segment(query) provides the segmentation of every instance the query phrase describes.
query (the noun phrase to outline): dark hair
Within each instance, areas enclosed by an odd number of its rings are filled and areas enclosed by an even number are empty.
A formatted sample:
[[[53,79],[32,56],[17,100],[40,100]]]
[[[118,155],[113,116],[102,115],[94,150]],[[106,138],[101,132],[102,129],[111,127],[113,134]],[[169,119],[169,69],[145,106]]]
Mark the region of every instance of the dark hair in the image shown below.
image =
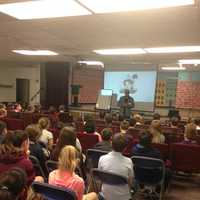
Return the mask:
[[[113,134],[113,133],[112,129],[108,128],[104,128],[101,133],[102,139],[102,140],[107,141],[109,141],[111,138]]]
[[[25,188],[26,184],[27,177],[25,171],[19,168],[14,168],[6,172],[1,174],[0,177],[0,199],[3,200],[14,200],[18,198]]]
[[[63,147],[67,145],[71,145],[75,147],[76,147],[76,135],[73,127],[65,127],[61,130],[58,140],[58,142],[53,152],[53,155],[52,156],[54,160],[57,160],[60,153]]]
[[[36,142],[38,140],[42,133],[40,128],[36,125],[34,124],[30,124],[32,125],[28,125],[25,130],[27,133],[29,137],[30,141]]]
[[[133,127],[136,125],[136,120],[134,118],[130,118],[129,123],[130,126]]]
[[[120,124],[120,128],[123,130],[128,130],[129,126],[129,122],[124,120],[124,122],[123,120]]]
[[[172,117],[171,120],[170,120],[172,125],[174,126],[178,126],[178,121],[179,121],[177,117]]]
[[[108,124],[112,124],[112,115],[109,113],[108,112],[105,116],[105,122]]]
[[[153,116],[153,120],[160,120],[161,117],[159,113],[154,113]]]
[[[150,132],[148,131],[144,131],[140,133],[139,140],[139,144],[145,148],[150,148],[151,146],[152,140],[152,136]]]
[[[197,126],[199,126],[200,124],[200,118],[196,118],[194,121]]]
[[[6,122],[0,121],[0,136],[3,132],[5,128],[6,129],[7,128],[7,124],[5,123]]]
[[[91,120],[90,120],[86,122],[84,126],[84,131],[87,133],[94,133],[96,129],[95,121]]]
[[[126,146],[126,141],[125,136],[119,133],[118,133],[114,135],[112,141],[112,147],[114,151],[118,152],[122,152]]]
[[[68,124],[66,123],[72,123],[73,121],[73,116],[68,113],[64,112],[61,112],[58,116],[60,122]]]
[[[28,135],[25,131],[19,130],[15,130],[17,131],[10,131],[6,134],[4,139],[1,145],[0,146],[0,155],[2,155],[6,153],[11,154],[15,153],[19,154],[23,151],[21,151],[21,147],[24,141],[26,141],[28,139]]]
[[[58,107],[59,111],[65,111],[66,109],[65,105],[59,105],[59,109]]]

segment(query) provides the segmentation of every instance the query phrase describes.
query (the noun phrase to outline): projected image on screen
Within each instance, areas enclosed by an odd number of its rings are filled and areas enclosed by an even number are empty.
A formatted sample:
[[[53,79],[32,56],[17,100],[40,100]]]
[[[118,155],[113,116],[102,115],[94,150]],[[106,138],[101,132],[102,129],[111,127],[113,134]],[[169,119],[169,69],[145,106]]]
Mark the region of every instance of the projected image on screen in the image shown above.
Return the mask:
[[[145,110],[149,111],[153,110],[154,106],[155,87],[156,85],[156,71],[129,71],[131,72],[123,71],[106,71],[104,77],[104,89],[112,89],[113,93],[117,94],[117,99],[118,101],[120,97],[124,95],[124,90],[129,88],[130,94],[134,99],[136,104],[135,109],[141,110]]]

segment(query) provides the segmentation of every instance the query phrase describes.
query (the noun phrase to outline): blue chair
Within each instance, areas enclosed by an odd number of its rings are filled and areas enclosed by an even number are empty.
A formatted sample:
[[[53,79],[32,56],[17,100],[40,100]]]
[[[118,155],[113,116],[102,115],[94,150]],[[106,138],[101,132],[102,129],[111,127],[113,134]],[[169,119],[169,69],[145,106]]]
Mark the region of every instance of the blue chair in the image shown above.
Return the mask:
[[[129,184],[128,183],[128,178],[115,173],[109,172],[95,168],[93,169],[92,170],[92,177],[93,185],[95,192],[100,194],[99,197],[100,199],[104,199],[101,192],[101,186],[104,182],[104,184],[115,185],[120,186]]]
[[[52,171],[57,169],[58,167],[58,162],[56,161],[51,160],[47,160],[45,163],[46,168],[48,173],[50,173]]]
[[[69,189],[62,187],[55,186],[47,184],[48,183],[33,182],[32,184],[32,188],[34,192],[41,194],[45,199],[50,200],[77,200],[77,198],[75,192]]]
[[[87,167],[90,169],[99,167],[98,166],[98,164],[99,160],[102,155],[106,155],[108,152],[95,149],[88,149],[86,154],[87,162]]]
[[[41,176],[43,177],[45,182],[47,181],[47,178],[44,171],[41,166],[39,160],[38,161],[37,157],[30,155],[29,154],[29,159],[30,159],[33,165],[34,169],[36,173],[36,175]]]
[[[164,191],[165,171],[165,165],[163,161],[159,159],[146,157],[140,156],[134,156],[131,158],[134,165],[135,179],[136,185],[137,187],[135,195],[139,193],[144,195],[145,187],[148,188],[148,189],[145,194],[146,195],[150,197],[152,199],[158,199],[162,200]]]

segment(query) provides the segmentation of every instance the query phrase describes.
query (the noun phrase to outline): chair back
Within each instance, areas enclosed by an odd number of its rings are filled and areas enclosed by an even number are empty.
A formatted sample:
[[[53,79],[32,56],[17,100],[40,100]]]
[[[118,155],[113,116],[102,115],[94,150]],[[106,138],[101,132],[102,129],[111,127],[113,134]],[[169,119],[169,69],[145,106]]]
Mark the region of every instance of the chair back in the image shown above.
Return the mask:
[[[134,156],[130,159],[132,159],[134,166],[135,178],[137,182],[138,183],[146,185],[151,185],[151,186],[155,185],[162,184],[164,183],[165,171],[165,166],[163,161],[159,159],[152,158],[140,156]]]
[[[162,157],[164,160],[169,159],[170,155],[169,150],[169,145],[164,143],[163,144],[159,143],[153,143],[152,146],[156,149],[158,149],[162,156]]]
[[[77,136],[81,144],[83,151],[87,151],[85,150],[93,148],[96,143],[98,143],[99,139],[98,140],[98,135],[83,133],[79,134],[77,134]]]
[[[51,160],[47,160],[45,163],[46,168],[48,173],[52,172],[52,171],[57,169],[58,167],[58,162],[56,161]]]
[[[33,191],[42,195],[43,195],[44,198],[48,200],[77,200],[77,198],[75,192],[69,189],[62,187],[61,187],[50,185],[46,183],[33,182],[32,187]]]
[[[36,173],[36,175],[41,176],[43,177],[46,182],[46,177],[44,172],[41,166],[39,161],[35,156],[29,155],[29,159],[30,159],[32,163]]]
[[[199,145],[191,144],[187,144],[175,143],[171,145],[171,157],[173,170],[177,171],[190,172],[200,172],[200,161],[199,157],[200,147]]]
[[[93,149],[88,149],[87,152],[86,156],[87,160],[87,165],[89,169],[93,168],[97,168],[98,167],[98,163],[100,158],[102,155],[105,155],[109,152]]]
[[[124,185],[128,184],[128,179],[125,177],[115,173],[109,172],[95,168],[93,169],[92,170],[92,175],[94,179],[95,180],[99,180],[103,183],[111,185]]]

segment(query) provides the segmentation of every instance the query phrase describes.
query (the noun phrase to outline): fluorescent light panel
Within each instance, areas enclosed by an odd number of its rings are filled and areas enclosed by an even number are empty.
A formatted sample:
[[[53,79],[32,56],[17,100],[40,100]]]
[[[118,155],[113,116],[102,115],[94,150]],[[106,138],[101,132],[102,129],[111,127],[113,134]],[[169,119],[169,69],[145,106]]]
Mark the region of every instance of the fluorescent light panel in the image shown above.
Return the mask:
[[[145,54],[146,52],[141,48],[123,48],[119,49],[108,49],[94,50],[95,53],[103,55],[126,55],[141,54]]]
[[[79,61],[77,62],[81,64],[94,65],[98,65],[104,67],[104,63],[99,61]]]
[[[21,20],[28,19],[50,18],[60,17],[71,16],[84,15],[88,15],[92,13],[73,0],[38,0],[36,1],[31,1],[15,3],[4,4],[0,4],[0,12],[2,12],[9,15]]]
[[[193,64],[195,65],[198,64],[196,65],[200,64],[200,59],[183,59],[178,61],[180,62],[178,63],[183,64]]]
[[[200,52],[200,46],[178,46],[174,47],[167,47],[151,48],[145,48],[144,50],[149,53],[181,53],[196,52]]]
[[[16,53],[24,55],[40,56],[54,56],[59,54],[57,53],[52,51],[46,50],[13,50],[14,53]]]
[[[79,2],[80,2],[86,6],[88,8],[96,13],[109,13],[116,12],[133,11],[140,10],[155,9],[169,7],[184,6],[188,5],[192,5],[196,2],[193,0],[79,0]]]
[[[163,67],[160,69],[164,70],[175,71],[182,70],[186,70],[186,68],[184,67],[173,67],[169,66],[171,67]]]

